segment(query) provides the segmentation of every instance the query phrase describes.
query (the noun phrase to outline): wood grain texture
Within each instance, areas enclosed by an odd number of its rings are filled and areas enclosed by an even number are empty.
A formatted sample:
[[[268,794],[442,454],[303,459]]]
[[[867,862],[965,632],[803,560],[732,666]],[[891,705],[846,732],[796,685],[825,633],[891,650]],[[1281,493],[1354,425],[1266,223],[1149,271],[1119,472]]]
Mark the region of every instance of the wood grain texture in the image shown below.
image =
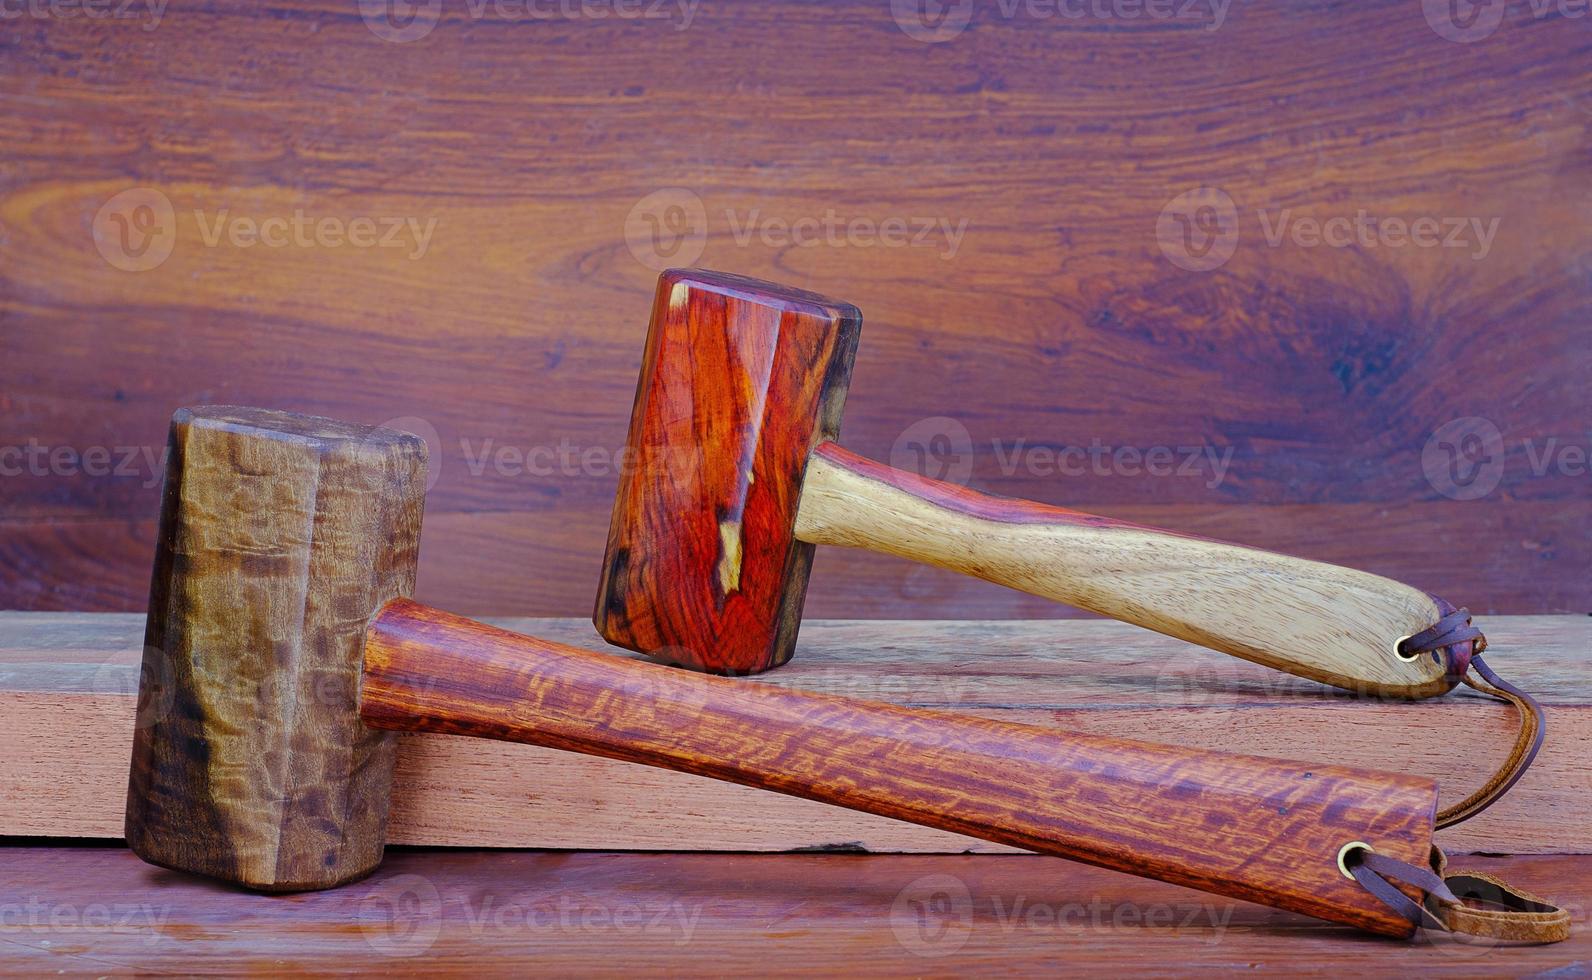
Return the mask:
[[[698,195],[708,218],[698,264],[803,286],[859,304],[870,323],[854,376],[844,444],[882,461],[915,422],[945,414],[970,431],[969,482],[984,489],[1368,569],[1487,613],[1592,612],[1586,474],[1558,466],[1554,451],[1587,445],[1592,223],[1587,220],[1592,79],[1583,19],[1512,3],[1492,36],[1468,45],[1437,37],[1412,0],[1234,5],[1221,26],[1010,16],[980,2],[969,30],[945,45],[910,40],[881,0],[704,0],[688,29],[660,20],[475,17],[454,5],[424,39],[384,43],[351,7],[309,0],[253,4],[172,0],[158,26],[114,16],[9,20],[0,52],[0,306],[0,446],[162,448],[171,406],[208,401],[265,405],[372,423],[418,415],[439,433],[419,599],[472,614],[587,615],[618,478],[612,467],[474,468],[484,449],[621,449],[657,273],[626,248],[626,220],[647,194],[677,186]],[[0,608],[141,610],[155,538],[159,468],[140,464],[130,476],[22,475],[0,485]],[[1044,617],[1068,613],[1045,601],[902,562],[832,551],[818,556],[807,614],[826,617]],[[1265,232],[1286,210],[1292,223],[1341,217],[1500,219],[1491,250],[1272,246]],[[428,250],[278,247],[204,240],[219,219],[290,217],[300,208],[310,220],[387,216],[437,222]],[[110,266],[94,247],[93,216],[116,193],[141,185],[165,192],[179,221],[177,249],[160,268],[132,274]],[[1156,244],[1157,216],[1178,194],[1209,185],[1227,190],[1241,218],[1234,257],[1209,274],[1176,268]],[[1233,454],[1226,473],[1166,478],[1009,465],[1017,448],[1091,447],[1203,447]],[[926,218],[968,223],[959,248],[802,244],[738,232],[748,224],[820,218],[831,208],[840,221]],[[1422,450],[1445,422],[1488,418],[1502,434],[1498,488],[1478,500],[1449,500],[1425,478]]]
[[[426,444],[408,433],[251,409],[180,410],[174,418],[159,550],[153,574],[126,806],[126,834],[132,850],[153,863],[274,891],[324,887],[364,875],[381,860],[395,753],[394,737],[362,727],[357,716],[359,657],[369,612],[391,597],[413,591],[424,495]]]
[[[379,969],[390,974],[471,977],[500,973],[603,977],[723,974],[789,977],[1109,974],[1160,975],[1310,974],[1328,968],[1366,976],[1580,976],[1592,951],[1584,910],[1566,943],[1533,947],[1462,945],[1434,938],[1403,944],[1368,939],[1351,928],[1043,856],[682,855],[479,851],[395,851],[371,878],[336,890],[285,897],[252,895],[149,866],[116,848],[10,848],[0,890],[0,906],[13,910],[0,930],[0,968],[11,974],[112,975],[126,971],[174,974],[285,976]],[[1592,857],[1466,858],[1464,867],[1488,871],[1577,910],[1592,907]],[[30,903],[60,916],[54,925],[27,918]]]
[[[1317,765],[1065,732],[834,696],[801,693],[609,657],[513,633],[397,598],[370,622],[360,716],[382,729],[482,737],[590,754],[724,780],[951,831],[1299,912],[1391,936],[1409,936],[1412,925],[1337,870],[1339,849],[1355,840],[1419,867],[1431,848],[1437,785],[1428,779],[1332,765]]]
[[[1045,727],[1435,777],[1443,804],[1459,800],[1503,760],[1517,728],[1512,710],[1465,689],[1448,698],[1410,703],[1365,700],[1109,620],[1070,623],[1062,636],[1047,622],[836,622],[808,620],[798,656],[790,665],[747,683],[865,698]],[[951,853],[1005,851],[1001,845],[806,801],[642,766],[528,746],[443,736],[400,736],[389,826],[391,843],[606,849],[778,851],[808,849]],[[144,617],[125,614],[0,614],[0,739],[13,748],[0,756],[0,834],[120,837]],[[1488,658],[1506,677],[1541,695],[1549,713],[1550,736],[1532,770],[1494,809],[1436,836],[1448,852],[1592,853],[1592,784],[1584,763],[1592,749],[1592,692],[1588,691],[1584,657],[1592,645],[1592,618],[1533,617],[1486,620],[1495,645]],[[508,619],[496,626],[613,654],[582,620]],[[1428,746],[1458,745],[1465,751],[1427,751]]]
[[[625,467],[616,496],[593,623],[608,641],[667,662],[715,672],[752,673],[785,663],[794,651],[814,548],[797,540],[794,527],[808,455],[818,443],[837,436],[862,320],[855,307],[788,287],[700,270],[673,270],[660,277],[634,404]]]
[[[1449,603],[1405,584],[1356,570],[1024,501],[998,498],[875,463],[828,442],[818,447],[808,465],[795,534],[805,542],[863,548],[937,565],[1087,609],[1350,691],[1381,696],[1424,697],[1447,693],[1463,678],[1473,651],[1470,641],[1407,659],[1395,653],[1398,642],[1431,626],[1454,609]]]

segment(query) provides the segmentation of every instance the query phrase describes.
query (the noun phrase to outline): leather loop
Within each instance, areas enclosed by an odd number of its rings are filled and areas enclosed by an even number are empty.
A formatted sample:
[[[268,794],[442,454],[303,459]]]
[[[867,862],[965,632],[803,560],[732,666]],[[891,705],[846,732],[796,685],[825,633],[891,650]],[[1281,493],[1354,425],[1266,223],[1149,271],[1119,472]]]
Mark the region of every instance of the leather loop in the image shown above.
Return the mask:
[[[1463,683],[1482,693],[1514,705],[1520,714],[1520,730],[1510,754],[1500,768],[1477,790],[1458,803],[1440,810],[1436,815],[1436,829],[1442,829],[1460,823],[1483,811],[1505,793],[1524,775],[1539,751],[1545,734],[1545,717],[1541,707],[1532,697],[1498,677],[1480,656],[1487,646],[1486,637],[1472,622],[1468,609],[1457,609],[1426,629],[1402,641],[1398,646],[1399,654],[1408,656],[1454,648],[1468,643],[1470,652],[1463,669]]]
[[[1466,873],[1449,876],[1445,881],[1458,897],[1454,902],[1439,901],[1437,911],[1449,931],[1508,942],[1549,943],[1562,941],[1570,935],[1570,913],[1530,893],[1512,888],[1494,876],[1480,873]]]
[[[1364,851],[1348,867],[1355,880],[1380,900],[1409,921],[1413,926],[1446,930],[1446,923],[1434,915],[1424,904],[1415,901],[1388,880],[1389,876],[1413,885],[1426,893],[1454,897],[1440,877],[1434,873],[1370,851]]]
[[[1471,641],[1477,641],[1477,654],[1485,647],[1485,637],[1480,629],[1472,625],[1468,609],[1459,609],[1450,613],[1428,628],[1401,641],[1396,649],[1403,656],[1410,657]]]
[[[1511,753],[1504,763],[1483,786],[1458,803],[1440,810],[1436,816],[1436,827],[1440,829],[1455,825],[1480,813],[1508,791],[1525,773],[1539,752],[1545,736],[1545,718],[1542,708],[1533,698],[1498,677],[1479,655],[1471,658],[1471,670],[1464,678],[1466,684],[1481,692],[1515,705],[1520,715],[1521,726]]]
[[[1441,876],[1447,861],[1440,849],[1433,847],[1434,869],[1420,867],[1366,850],[1348,867],[1354,878],[1373,895],[1411,922],[1413,926],[1502,942],[1537,944],[1559,942],[1570,936],[1570,913],[1534,895],[1512,888],[1493,876],[1475,872]],[[1423,891],[1424,901],[1417,903],[1394,884],[1395,880]]]

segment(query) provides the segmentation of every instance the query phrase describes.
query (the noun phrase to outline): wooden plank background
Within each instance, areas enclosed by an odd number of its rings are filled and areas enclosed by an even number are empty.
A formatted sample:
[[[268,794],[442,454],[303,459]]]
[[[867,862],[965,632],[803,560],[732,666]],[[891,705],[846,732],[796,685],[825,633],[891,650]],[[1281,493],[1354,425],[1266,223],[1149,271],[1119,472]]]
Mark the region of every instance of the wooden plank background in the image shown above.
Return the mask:
[[[1414,703],[1364,699],[1117,622],[819,621],[804,623],[799,653],[789,665],[747,681],[1076,731],[1278,758],[1341,764],[1437,779],[1440,805],[1452,805],[1480,786],[1509,753],[1519,727],[1514,709],[1468,689]],[[690,775],[537,747],[439,735],[401,738],[387,840],[400,844],[614,850],[848,850],[958,853],[1011,850],[988,842]],[[0,613],[0,744],[12,747],[0,756],[0,835],[121,838],[138,698],[143,620],[140,614]],[[1592,644],[1592,618],[1489,617],[1490,666],[1544,703],[1549,734],[1531,769],[1507,795],[1478,817],[1437,833],[1436,842],[1449,853],[1592,854],[1592,775],[1592,694],[1584,659]],[[604,645],[586,620],[502,618],[496,626],[619,656],[635,656]]]
[[[1190,5],[1168,18],[1128,5],[1068,18],[1041,4],[951,4],[943,44],[914,39],[904,0],[711,0],[558,8],[512,1],[421,3],[413,24],[352,0],[121,0],[109,7],[18,6],[0,34],[0,474],[0,608],[136,610],[145,602],[158,476],[166,419],[182,403],[241,402],[375,422],[404,418],[438,444],[419,598],[466,614],[585,615],[592,600],[656,266],[686,262],[781,280],[857,303],[867,317],[844,430],[850,448],[900,462],[917,453],[982,487],[1355,565],[1405,579],[1482,612],[1542,613],[1592,610],[1587,378],[1592,374],[1592,15],[1572,4],[1508,4],[1502,20],[1458,28],[1419,0]],[[1044,602],[893,560],[830,550],[819,555],[807,610],[818,617],[999,617],[1061,614]],[[1309,221],[1477,219],[1462,248],[1307,244]],[[1029,448],[1232,453],[1221,475],[1206,461],[1189,476],[1135,476],[1133,464],[1067,476]],[[1205,272],[1166,234],[1210,186],[1234,202],[1219,237],[1232,257]],[[252,240],[250,227],[296,217],[346,238],[408,221],[394,248],[314,237],[277,246]],[[1467,425],[1481,434],[1474,484],[1448,483],[1449,451]],[[839,222],[841,241],[797,244],[786,230],[800,221]],[[531,466],[472,466],[487,445],[531,456]],[[886,221],[905,224],[906,242],[879,234]]]

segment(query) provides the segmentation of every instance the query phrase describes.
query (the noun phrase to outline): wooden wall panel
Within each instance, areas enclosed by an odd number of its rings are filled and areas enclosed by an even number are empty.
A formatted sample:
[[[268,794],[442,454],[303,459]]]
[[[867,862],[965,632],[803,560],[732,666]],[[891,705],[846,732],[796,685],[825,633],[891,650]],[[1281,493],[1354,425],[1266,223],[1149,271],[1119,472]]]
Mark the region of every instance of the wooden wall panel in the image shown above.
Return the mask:
[[[255,404],[364,420],[421,419],[441,452],[421,566],[421,598],[464,613],[584,614],[591,602],[659,254],[821,291],[860,305],[866,318],[843,434],[848,447],[889,459],[938,434],[953,455],[933,460],[985,488],[1283,549],[1401,577],[1482,612],[1591,611],[1592,177],[1592,18],[1553,5],[1512,4],[1491,34],[1465,44],[1443,38],[1416,1],[1231,5],[1222,17],[1044,16],[1044,5],[977,2],[961,35],[932,45],[907,36],[886,0],[709,0],[662,18],[527,16],[554,6],[443,0],[437,23],[413,42],[383,41],[379,4],[169,0],[159,16],[61,16],[42,4],[6,21],[0,39],[0,498],[0,609],[141,609],[147,582],[159,468],[127,451],[159,453],[171,409],[195,401]],[[821,616],[1033,616],[1064,612],[1029,598],[882,557],[820,551],[808,609]],[[235,221],[302,215],[310,222],[392,217],[433,229],[424,248],[235,244]],[[1237,237],[1229,260],[1203,273],[1173,263],[1156,230],[1202,186],[1231,197]],[[1478,219],[1462,247],[1300,245],[1291,235],[1363,211],[1372,219]],[[1045,450],[1202,447],[1230,461],[1183,477],[1055,472]],[[778,225],[833,215],[839,222],[929,219],[966,232],[896,248],[857,232],[848,244],[790,244]],[[176,243],[168,259],[142,272],[114,236],[132,188],[164,194]],[[1456,491],[1445,475],[1454,420],[1485,419],[1475,481]],[[68,454],[36,476],[17,452],[33,446],[78,454],[104,446],[111,473],[87,473]],[[487,440],[549,466],[473,467]],[[683,215],[684,237],[640,235]]]

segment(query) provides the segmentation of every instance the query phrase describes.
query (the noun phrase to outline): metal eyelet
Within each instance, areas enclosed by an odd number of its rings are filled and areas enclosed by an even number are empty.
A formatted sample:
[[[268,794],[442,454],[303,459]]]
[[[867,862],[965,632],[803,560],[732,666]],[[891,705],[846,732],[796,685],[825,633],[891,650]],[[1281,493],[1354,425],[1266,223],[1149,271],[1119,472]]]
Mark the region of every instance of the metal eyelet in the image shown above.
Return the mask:
[[[1362,841],[1351,841],[1340,848],[1336,860],[1339,871],[1344,877],[1352,881],[1356,880],[1348,867],[1347,860],[1348,856],[1357,851],[1362,850],[1368,853],[1375,853],[1372,846]]]
[[[1413,638],[1413,634],[1400,637],[1393,646],[1394,653],[1401,661],[1408,662],[1412,662],[1420,658],[1423,651],[1417,651],[1411,654],[1405,654],[1401,648],[1405,642]]]

